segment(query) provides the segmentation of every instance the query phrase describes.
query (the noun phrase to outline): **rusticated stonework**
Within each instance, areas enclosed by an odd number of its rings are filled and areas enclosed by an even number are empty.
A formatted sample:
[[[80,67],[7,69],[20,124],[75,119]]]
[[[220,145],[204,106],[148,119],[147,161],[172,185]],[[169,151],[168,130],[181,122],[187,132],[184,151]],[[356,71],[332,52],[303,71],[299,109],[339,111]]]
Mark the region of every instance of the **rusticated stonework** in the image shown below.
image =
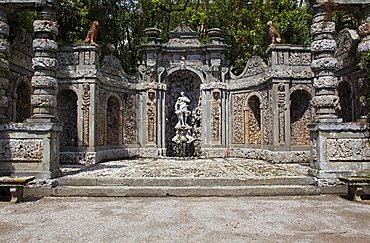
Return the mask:
[[[83,88],[82,101],[83,119],[83,143],[84,145],[88,145],[89,143],[89,119],[90,101],[90,85],[88,84],[84,84]]]
[[[22,161],[37,162],[41,162],[43,157],[43,139],[34,139],[30,140],[26,139],[13,139],[11,140],[0,140],[1,151],[0,156],[0,161]]]
[[[156,101],[156,92],[153,90],[149,90],[147,93],[147,142],[150,143],[156,143],[156,118],[157,114]]]
[[[289,65],[294,66],[309,66],[311,63],[311,54],[309,53],[304,53],[294,52],[289,54]]]
[[[121,95],[122,100],[123,98],[124,104],[123,120],[124,132],[124,138],[123,143],[126,144],[132,144],[136,143],[136,129],[137,131],[136,124],[136,98],[135,94],[126,94],[126,93]]]
[[[292,145],[308,145],[309,143],[310,134],[307,126],[311,119],[311,114],[312,114],[311,110],[312,108],[310,104],[311,96],[307,91],[301,90],[296,90],[291,94],[290,99],[291,104],[290,107],[291,137],[291,141]]]
[[[243,107],[245,98],[244,95],[243,95],[237,94],[239,95],[233,95],[232,98],[232,127],[233,143],[236,144],[244,144],[244,130]]]
[[[121,124],[121,113],[120,104],[118,100],[115,96],[111,96],[108,100],[107,105],[107,118],[106,116],[107,122],[107,131],[106,129],[107,140],[106,140],[108,145],[118,145],[120,142]]]
[[[327,156],[330,161],[370,161],[370,157],[369,140],[367,139],[327,139],[326,147],[327,151]]]
[[[218,144],[220,143],[221,137],[221,92],[218,90],[216,90],[212,92],[212,137],[213,143]]]
[[[258,97],[254,95],[249,98],[247,102],[247,107],[243,109],[245,110],[244,115],[244,124],[246,125],[245,130],[245,139],[246,143],[251,144],[261,144],[262,140],[261,117],[260,103],[261,103]]]
[[[63,127],[63,129],[60,135],[60,146],[77,146],[78,139],[77,138],[77,96],[75,92],[71,90],[61,90],[58,94],[57,116],[59,120]]]
[[[96,125],[97,126],[98,134],[98,145],[104,145],[106,140],[106,111],[107,95],[108,95],[106,90],[102,88],[99,88],[99,103],[98,101],[99,107],[98,105],[99,112],[98,121]]]

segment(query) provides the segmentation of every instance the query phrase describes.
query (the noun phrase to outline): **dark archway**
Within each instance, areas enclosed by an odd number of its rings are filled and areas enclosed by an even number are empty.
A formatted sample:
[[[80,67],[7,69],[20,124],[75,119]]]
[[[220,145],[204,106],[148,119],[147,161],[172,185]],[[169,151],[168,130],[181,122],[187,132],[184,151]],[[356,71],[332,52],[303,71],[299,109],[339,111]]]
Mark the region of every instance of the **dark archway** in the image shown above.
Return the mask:
[[[57,99],[58,103],[57,108],[57,115],[59,120],[63,127],[63,129],[60,135],[60,146],[78,146],[77,125],[77,102],[78,98],[75,92],[71,90],[63,90],[58,93]]]
[[[201,126],[201,121],[198,116],[201,103],[201,97],[200,90],[201,80],[196,73],[189,71],[181,70],[173,73],[168,76],[166,80],[167,85],[166,98],[166,142],[167,156],[175,156],[173,144],[172,139],[176,133],[175,127],[177,122],[177,117],[175,113],[175,104],[182,91],[183,91],[190,101],[188,108],[192,113],[188,118],[187,123],[192,126],[191,135],[196,139],[189,149],[189,156],[197,156],[198,151],[200,154]]]
[[[348,122],[352,121],[352,113],[353,115],[352,109],[352,105],[351,90],[350,85],[346,82],[343,81],[338,84],[338,88],[337,89],[339,98],[340,106],[339,117],[343,119],[343,122]]]
[[[296,90],[291,94],[290,99],[290,111],[291,133],[291,141],[292,145],[308,145],[309,143],[310,134],[307,126],[311,119],[311,109],[310,105],[311,97],[310,93],[304,90]]]
[[[108,145],[118,145],[120,142],[121,124],[120,104],[118,99],[115,97],[110,97],[107,102],[107,130],[106,135],[107,133],[107,141],[106,141]]]
[[[15,116],[15,121],[18,122],[22,122],[24,121],[31,116],[31,89],[29,84],[24,81],[21,81],[17,87],[15,95],[16,95]]]
[[[254,95],[249,98],[247,102],[247,106],[245,110],[244,118],[245,130],[245,139],[246,143],[251,144],[261,144],[262,142],[261,116],[261,108],[260,110],[261,103],[259,98],[255,95]]]

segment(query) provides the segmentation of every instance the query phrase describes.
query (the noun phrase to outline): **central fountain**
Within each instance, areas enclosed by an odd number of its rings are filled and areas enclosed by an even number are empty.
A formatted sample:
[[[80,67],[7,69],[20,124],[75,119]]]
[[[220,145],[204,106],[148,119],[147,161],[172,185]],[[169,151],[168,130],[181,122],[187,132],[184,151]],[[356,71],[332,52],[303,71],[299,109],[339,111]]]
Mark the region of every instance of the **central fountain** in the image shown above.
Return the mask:
[[[177,156],[182,157],[188,156],[189,150],[189,146],[195,139],[191,135],[191,131],[192,127],[187,123],[188,118],[191,112],[188,108],[188,104],[190,101],[188,97],[186,97],[184,92],[182,91],[175,104],[175,114],[177,115],[178,121],[175,127],[176,135],[171,139],[174,143],[174,151]]]

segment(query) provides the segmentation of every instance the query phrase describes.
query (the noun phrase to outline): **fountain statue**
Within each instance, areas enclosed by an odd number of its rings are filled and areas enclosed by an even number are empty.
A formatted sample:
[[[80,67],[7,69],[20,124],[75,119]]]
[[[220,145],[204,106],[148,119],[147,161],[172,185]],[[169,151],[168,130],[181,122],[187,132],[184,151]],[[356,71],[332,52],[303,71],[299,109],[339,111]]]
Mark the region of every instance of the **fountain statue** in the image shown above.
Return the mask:
[[[180,155],[185,156],[186,154],[186,149],[188,144],[193,143],[194,139],[191,135],[191,131],[192,127],[191,126],[187,124],[188,117],[191,113],[191,112],[188,108],[188,103],[190,103],[190,101],[188,97],[186,97],[184,92],[181,92],[175,104],[175,114],[177,115],[178,121],[175,127],[176,131],[176,135],[172,138],[172,140],[175,144],[175,148],[177,154]]]

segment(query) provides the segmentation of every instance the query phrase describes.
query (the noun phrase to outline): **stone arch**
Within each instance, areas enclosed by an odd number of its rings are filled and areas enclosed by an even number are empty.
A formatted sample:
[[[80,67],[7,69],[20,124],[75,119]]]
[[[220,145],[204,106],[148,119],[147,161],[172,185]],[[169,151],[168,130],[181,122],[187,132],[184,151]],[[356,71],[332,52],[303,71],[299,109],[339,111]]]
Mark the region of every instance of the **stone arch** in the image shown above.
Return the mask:
[[[75,91],[68,89],[63,89],[58,92],[57,97],[57,116],[59,120],[63,127],[63,129],[60,135],[60,146],[78,146],[77,117],[78,117],[77,112],[78,104],[77,106],[78,97]]]
[[[32,88],[29,79],[25,76],[21,76],[21,77],[17,79],[16,85],[14,90],[13,105],[13,120],[16,122],[22,122],[24,121],[31,116],[32,109],[31,108],[31,98]]]
[[[184,69],[180,66],[175,67],[171,68],[166,71],[167,74],[165,78],[165,82],[167,83],[169,79],[170,76],[177,72],[189,72],[193,73],[198,76],[199,80],[200,78],[201,83],[205,83],[206,81],[202,71],[199,70],[188,66],[186,66],[186,69]]]
[[[295,89],[290,95],[290,113],[291,135],[291,143],[294,147],[294,145],[308,145],[309,143],[310,134],[307,126],[311,119],[312,114],[311,110],[312,110],[311,104],[310,104],[312,97],[311,93],[305,89]]]
[[[353,113],[352,98],[353,96],[351,87],[349,83],[345,81],[342,81],[338,83],[337,89],[337,93],[339,98],[339,102],[340,106],[338,112],[338,116],[343,119],[343,122],[348,122],[353,121]]]
[[[261,101],[262,99],[259,93],[253,92],[247,96],[244,106],[243,110],[244,124],[245,140],[244,138],[245,143],[250,144],[262,144],[263,139],[262,138],[262,103]]]
[[[175,104],[179,96],[181,91],[184,91],[186,96],[189,98],[190,102],[188,108],[193,114],[188,117],[187,122],[192,127],[192,134],[195,138],[197,143],[201,141],[201,122],[197,122],[197,118],[195,114],[201,105],[201,94],[200,87],[202,82],[202,78],[198,73],[188,70],[183,70],[174,68],[170,70],[167,76],[165,81],[167,86],[166,95],[165,110],[166,130],[165,134],[167,152],[167,156],[174,156],[173,144],[172,139],[176,134],[175,126],[177,122],[177,118],[175,114]]]
[[[122,143],[122,103],[120,97],[114,93],[111,93],[108,97],[106,105],[106,144],[109,145],[117,145]]]

